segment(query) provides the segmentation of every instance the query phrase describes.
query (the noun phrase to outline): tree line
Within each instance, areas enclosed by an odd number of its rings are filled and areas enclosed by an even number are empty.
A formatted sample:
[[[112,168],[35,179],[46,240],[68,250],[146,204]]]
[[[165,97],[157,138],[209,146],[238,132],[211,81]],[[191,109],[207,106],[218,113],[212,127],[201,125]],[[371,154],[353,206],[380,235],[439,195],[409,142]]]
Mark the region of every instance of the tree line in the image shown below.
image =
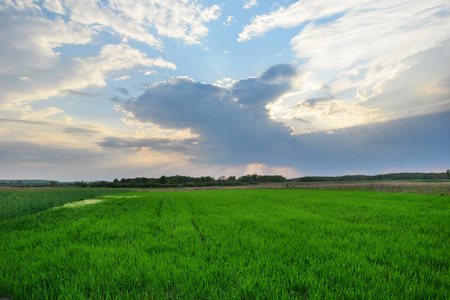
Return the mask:
[[[250,174],[236,178],[235,176],[222,176],[217,179],[210,176],[195,177],[178,175],[174,176],[162,176],[158,178],[152,178],[142,177],[115,179],[112,181],[101,181],[87,182],[83,181],[67,182],[36,180],[0,180],[0,186],[39,187],[47,186],[48,187],[72,186],[79,187],[97,187],[126,188],[150,188],[183,187],[229,186],[233,186],[255,184],[271,182],[309,182],[354,181],[406,180],[446,180],[450,179],[450,169],[446,172],[438,173],[398,173],[374,175],[363,175],[327,176],[308,176],[288,179],[281,175],[266,175]]]
[[[142,177],[130,178],[114,179],[112,182],[102,181],[87,183],[76,182],[75,184],[79,186],[104,187],[112,187],[116,188],[125,187],[150,188],[182,187],[195,187],[218,186],[234,186],[252,184],[258,184],[264,182],[284,182],[288,181],[284,176],[278,175],[260,175],[254,174],[252,175],[247,175],[236,178],[235,176],[222,176],[217,179],[209,176],[194,177],[177,175],[175,176],[162,176],[159,178],[150,178]]]
[[[399,180],[441,180],[450,179],[450,172],[448,169],[447,172],[437,173],[397,173],[374,175],[350,175],[330,177],[328,176],[310,176],[295,178],[291,179],[291,181],[300,182],[315,182],[338,181],[362,181]]]

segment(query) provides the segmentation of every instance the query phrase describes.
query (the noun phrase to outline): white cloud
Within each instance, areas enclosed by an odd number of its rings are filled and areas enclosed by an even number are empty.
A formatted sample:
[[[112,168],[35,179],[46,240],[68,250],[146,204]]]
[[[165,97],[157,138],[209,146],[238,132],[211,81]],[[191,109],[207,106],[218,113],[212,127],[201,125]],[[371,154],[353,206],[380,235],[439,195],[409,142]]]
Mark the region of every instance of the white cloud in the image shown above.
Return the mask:
[[[448,17],[450,5],[444,1],[416,2],[418,1],[397,1],[396,5],[388,5],[384,2],[379,1],[363,4],[350,10],[343,16],[332,23],[321,25],[310,24],[304,28],[302,32],[291,41],[292,48],[297,52],[297,56],[308,60],[305,66],[308,70],[326,72],[330,75],[335,76],[330,83],[332,95],[351,89],[357,90],[356,100],[363,101],[384,93],[386,84],[408,71],[425,57],[417,54],[423,51],[437,47],[442,47],[441,42],[450,38],[450,18]],[[407,106],[411,99],[408,94],[413,87],[405,81],[404,89],[395,96],[395,101],[402,103],[403,108]],[[436,66],[423,80],[439,80],[440,68]],[[443,61],[439,56],[437,60]]]
[[[309,59],[308,64],[309,68],[332,69],[348,68],[361,63],[378,58],[394,57],[393,61],[385,63],[392,64],[403,58],[433,45],[437,42],[449,36],[448,29],[450,25],[450,17],[438,15],[449,9],[450,5],[443,6],[447,1],[430,1],[426,2],[408,1],[397,1],[395,6],[388,5],[383,1],[362,3],[348,11],[345,15],[333,22],[322,25],[312,23],[305,27],[299,35],[292,39],[291,44],[299,57]]]
[[[279,27],[284,28],[288,28],[297,26],[309,20],[316,20],[324,17],[331,16],[337,13],[344,11],[353,7],[362,1],[355,0],[341,1],[334,1],[332,2],[324,0],[305,0],[294,3],[288,7],[281,6],[277,10],[267,14],[254,17],[251,23],[245,26],[243,31],[239,35],[238,41],[244,41],[262,35],[266,32]]]
[[[244,9],[248,9],[258,4],[257,0],[245,0],[245,3],[243,7]]]
[[[124,75],[124,76],[114,78],[115,82],[116,81],[126,80],[132,78],[128,75]]]
[[[16,76],[19,72],[21,77],[28,77],[28,72],[44,69],[53,65],[59,61],[59,54],[52,49],[59,47],[65,44],[82,45],[91,42],[93,33],[87,29],[78,27],[72,22],[66,22],[62,19],[58,17],[53,20],[37,17],[28,17],[22,12],[18,12],[14,15],[9,11],[0,11],[0,32],[3,41],[0,45],[0,75],[7,75]]]
[[[450,5],[448,1],[436,0],[423,2],[418,0],[372,1],[367,0],[330,2],[323,0],[303,0],[286,7],[281,7],[271,13],[255,17],[250,24],[246,26],[239,36],[238,41],[245,41],[277,28],[287,28],[302,25],[300,33],[291,40],[291,45],[297,56],[305,61],[301,67],[310,75],[300,88],[304,94],[297,101],[291,100],[272,105],[271,112],[275,115],[285,111],[284,121],[293,126],[291,120],[298,118],[299,122],[296,128],[306,128],[311,131],[366,123],[387,118],[392,119],[424,113],[432,113],[444,109],[446,103],[443,99],[450,97],[450,91],[445,88],[450,76],[448,68],[442,68],[442,64],[448,60],[448,42],[450,38]],[[318,97],[328,97],[335,95],[336,99],[321,102],[312,109],[296,106],[307,100],[317,98],[305,95],[314,93],[321,84],[329,86],[326,94]],[[334,107],[342,107],[342,113],[334,114],[325,114]]]
[[[63,15],[64,13],[65,15],[65,9],[63,8],[63,4],[58,0],[44,0],[43,5],[44,8],[52,12]]]
[[[124,21],[135,25],[133,32],[141,31],[145,32],[153,27],[159,35],[185,40],[186,44],[195,44],[208,33],[208,29],[204,24],[218,18],[220,14],[220,9],[218,5],[214,5],[206,8],[196,2],[190,3],[183,1],[176,1],[156,0],[150,1],[146,0],[136,1],[128,1],[112,0],[107,7],[109,11],[115,12],[113,18],[122,17]],[[110,17],[105,22],[105,26],[111,26],[115,29],[116,27]],[[117,28],[121,29],[123,24],[118,24]],[[95,20],[95,18],[88,18],[88,20]],[[107,23],[113,23],[112,25]]]
[[[220,86],[224,87],[228,87],[232,85],[232,84],[237,81],[232,80],[234,79],[224,77],[224,78],[217,80],[216,83],[217,84]]]
[[[147,71],[143,74],[146,76],[151,75],[156,73],[156,71],[152,70],[151,71]]]
[[[364,107],[358,103],[351,102],[343,100],[331,98],[312,98],[301,100],[301,94],[295,94],[290,97],[299,101],[293,106],[283,104],[283,99],[277,103],[269,106],[271,117],[276,120],[288,125],[292,128],[294,133],[302,134],[320,131],[328,131],[355,126],[362,125],[378,121],[383,118],[378,109]]]
[[[125,44],[114,45],[112,44],[103,46],[98,56],[82,58],[77,58],[67,61],[62,61],[50,67],[28,74],[29,80],[24,81],[19,79],[16,80],[10,79],[0,82],[0,107],[7,109],[35,100],[42,99],[46,99],[52,96],[62,95],[69,91],[78,91],[90,86],[102,87],[106,86],[106,78],[113,71],[118,71],[132,68],[140,66],[155,67],[153,66],[175,69],[175,65],[160,58],[154,59],[148,58],[147,55]]]
[[[123,14],[119,6],[115,12],[113,9],[114,7],[103,5],[99,2],[90,0],[66,0],[65,3],[70,15],[71,20],[77,23],[90,26],[95,28],[98,30],[104,30],[111,29],[116,33],[124,38],[131,38],[156,47],[161,47],[161,42],[154,35],[150,33],[143,27],[141,23],[144,20],[138,20]]]
[[[234,16],[228,16],[226,21],[223,22],[223,25],[226,26],[230,26],[232,22],[236,22],[236,18],[235,20]]]
[[[145,0],[129,1],[113,0],[106,2],[91,0],[45,0],[41,3],[34,0],[25,1],[6,1],[0,8],[4,10],[10,9],[39,12],[43,9],[62,15],[67,15],[70,20],[77,24],[86,26],[93,31],[105,31],[112,32],[120,36],[125,40],[130,38],[158,48],[162,47],[161,40],[154,35],[160,35],[183,40],[188,44],[197,44],[209,32],[205,24],[220,17],[220,8],[217,4],[206,8],[195,2],[171,0]]]
[[[224,55],[228,55],[231,53],[227,50],[224,50],[223,53]]]

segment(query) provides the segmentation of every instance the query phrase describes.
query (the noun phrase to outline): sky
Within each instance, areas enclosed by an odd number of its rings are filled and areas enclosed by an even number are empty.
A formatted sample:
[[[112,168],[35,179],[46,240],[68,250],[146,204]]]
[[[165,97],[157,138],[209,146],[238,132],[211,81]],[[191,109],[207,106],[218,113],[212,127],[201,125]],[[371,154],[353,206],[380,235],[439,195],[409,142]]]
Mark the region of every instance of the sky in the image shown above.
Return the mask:
[[[276,1],[246,0],[0,0],[0,179],[99,180],[180,175],[213,177],[250,174],[283,175],[289,178],[304,176],[328,176],[406,172],[443,172],[450,168],[450,4],[447,0],[360,0],[332,1],[328,0]]]

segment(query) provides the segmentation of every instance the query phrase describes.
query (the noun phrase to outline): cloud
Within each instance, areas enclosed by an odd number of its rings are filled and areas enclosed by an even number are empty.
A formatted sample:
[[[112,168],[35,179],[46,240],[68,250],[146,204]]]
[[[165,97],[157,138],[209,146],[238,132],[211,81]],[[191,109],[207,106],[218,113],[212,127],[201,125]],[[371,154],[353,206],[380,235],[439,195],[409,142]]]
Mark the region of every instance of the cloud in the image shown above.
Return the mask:
[[[236,22],[236,18],[235,20],[234,16],[228,16],[226,20],[226,21],[223,22],[223,25],[226,26],[230,26],[232,22]]]
[[[222,87],[226,87],[230,86],[235,82],[234,80],[230,78],[225,77],[216,81],[216,84],[222,86]]]
[[[296,147],[289,143],[291,130],[280,123],[270,120],[265,106],[290,90],[293,82],[300,75],[292,65],[276,65],[263,72],[259,77],[244,79],[236,82],[227,88],[198,82],[186,77],[173,78],[168,81],[158,83],[150,86],[144,94],[136,99],[122,103],[121,108],[140,122],[157,124],[163,128],[176,129],[191,129],[193,133],[200,135],[199,148],[199,156],[210,162],[241,164],[264,161],[267,154],[258,150],[264,148],[273,153],[283,153],[287,148]]]
[[[388,113],[391,118],[396,117],[402,117],[422,115],[445,111],[450,108],[450,69],[442,67],[443,62],[450,61],[450,39],[444,42],[420,52],[408,58],[404,62],[408,67],[408,69],[400,73],[395,77],[383,83],[383,85],[377,88],[381,90],[359,87],[358,93],[363,93],[365,98],[361,105],[370,108],[379,108]]]
[[[27,81],[33,79],[28,74],[40,70],[48,68],[52,66],[59,61],[59,54],[52,50],[65,44],[82,45],[92,42],[93,33],[90,30],[76,26],[73,22],[67,22],[58,17],[52,20],[37,16],[28,16],[22,11],[0,10],[0,32],[3,41],[0,45],[0,76],[7,75],[18,78],[28,78]]]
[[[187,156],[194,155],[198,152],[196,148],[199,141],[193,138],[184,139],[180,139],[160,138],[160,137],[140,139],[134,138],[125,138],[109,137],[105,137],[103,141],[97,143],[99,146],[107,148],[134,148],[139,151],[143,148],[146,148],[151,150],[160,152],[163,151],[170,151],[182,153]]]
[[[93,98],[97,96],[97,94],[72,90],[68,89],[70,90],[66,90],[62,91],[62,94],[66,94],[74,97],[87,98],[85,99],[92,98]]]
[[[76,136],[89,136],[99,134],[102,132],[100,130],[88,128],[76,127],[67,127],[63,129],[63,132],[69,134]]]
[[[30,80],[24,81],[8,76],[2,77],[6,80],[0,81],[0,106],[6,109],[32,101],[42,99],[46,99],[52,96],[62,95],[68,91],[76,92],[88,87],[102,87],[106,86],[106,79],[112,71],[116,71],[133,68],[139,66],[153,67],[154,66],[166,68],[175,69],[175,65],[160,58],[154,59],[148,58],[147,55],[125,44],[111,44],[103,46],[98,55],[84,58],[75,58],[65,61],[58,61],[55,65],[27,74]]]
[[[225,50],[223,52],[224,55],[228,55],[231,53],[229,51]]]
[[[338,129],[376,122],[382,120],[383,116],[377,108],[368,108],[358,103],[346,101],[329,96],[328,97],[310,98],[298,101],[294,106],[288,104],[284,104],[283,98],[269,107],[271,117],[290,126],[295,133],[303,134],[320,131],[330,131]],[[301,95],[293,95],[289,96],[293,98],[301,98]]]
[[[258,4],[257,1],[258,0],[246,0],[244,1],[245,3],[243,7],[244,9],[248,9],[252,7],[252,6],[256,6]]]
[[[357,5],[360,1],[351,0],[347,1],[335,1],[331,5],[329,1],[321,0],[305,0],[296,2],[287,7],[280,6],[277,10],[268,14],[256,16],[253,18],[251,23],[245,26],[243,30],[239,35],[238,41],[240,42],[248,40],[254,37],[262,36],[264,34],[268,31],[281,27],[282,28],[288,28],[297,26],[309,20],[315,20],[326,17],[332,16],[345,11]],[[252,3],[257,1],[251,1]]]
[[[101,154],[94,155],[94,151],[90,151],[86,149],[79,149],[69,148],[62,146],[48,145],[22,141],[14,141],[12,142],[0,141],[0,165],[4,166],[8,165],[23,164],[44,164],[48,163],[57,164],[66,164],[71,161],[81,165],[82,164],[88,165],[90,164],[94,164],[95,162]]]
[[[169,4],[163,0],[147,1],[135,1],[131,3],[120,1],[101,2],[90,0],[73,1],[46,0],[41,2],[33,1],[10,1],[2,2],[0,12],[0,34],[4,42],[0,43],[0,109],[10,109],[33,101],[61,95],[80,93],[85,87],[104,87],[107,79],[113,72],[136,67],[159,67],[175,69],[175,65],[160,58],[151,58],[126,44],[128,39],[138,40],[154,47],[163,47],[158,35],[184,40],[188,44],[197,44],[209,32],[205,24],[219,17],[221,9],[216,5],[205,7],[197,3],[187,3],[183,1],[175,1]],[[122,44],[103,45],[98,55],[83,57],[72,57],[66,53],[62,55],[58,50],[66,45],[90,45],[102,32],[122,37]],[[115,79],[123,80],[129,77],[123,76]],[[49,19],[49,12],[56,14]]]
[[[267,14],[257,16],[246,26],[239,36],[239,41],[244,41],[262,35],[270,30],[299,26],[299,34],[292,39],[290,43],[297,56],[305,62],[300,67],[306,74],[302,86],[297,90],[298,94],[287,96],[271,107],[271,115],[295,128],[300,132],[328,130],[379,121],[433,113],[445,110],[449,105],[450,92],[448,86],[450,71],[440,66],[449,59],[450,28],[450,6],[447,1],[439,0],[426,2],[401,0],[389,1],[343,1],[337,2],[304,0],[295,2],[288,7],[281,7]],[[330,96],[335,98],[314,108],[298,105],[309,99]],[[311,122],[308,126],[293,122],[288,120],[302,119]],[[330,88],[325,92],[318,87],[324,84]],[[336,108],[342,113],[328,114]]]
[[[164,0],[147,1],[143,0],[130,2],[117,0],[113,0],[106,3],[89,0],[65,0],[66,9],[70,12],[70,18],[75,22],[93,27],[95,26],[102,30],[106,30],[110,29],[119,35],[125,38],[131,38],[148,44],[152,46],[159,47],[163,46],[160,39],[155,37],[156,32],[159,35],[183,40],[188,44],[195,44],[208,33],[208,29],[205,24],[212,20],[217,19],[220,14],[220,9],[218,5],[214,5],[206,8],[197,3],[189,3],[185,1],[172,1],[168,2]],[[148,31],[155,31],[154,35]]]
[[[319,132],[300,136],[303,146],[300,152],[308,158],[301,165],[301,170],[309,174],[344,174],[351,170],[371,170],[372,174],[379,174],[389,169],[403,170],[428,171],[435,169],[442,169],[450,162],[446,154],[450,148],[450,141],[445,138],[450,124],[450,110],[445,112],[422,116],[412,117],[384,122],[379,122],[337,130],[332,133]]]
[[[126,80],[132,78],[128,75],[124,75],[124,76],[114,78],[115,82],[116,81]]]
[[[162,43],[154,34],[183,40],[189,44],[199,43],[199,39],[203,37],[209,32],[205,24],[219,17],[221,8],[217,5],[205,7],[197,3],[191,3],[184,1],[175,1],[155,0],[151,1],[141,0],[130,2],[115,0],[104,2],[100,2],[92,0],[65,0],[64,2],[56,0],[46,0],[40,5],[34,1],[8,1],[4,4],[3,9],[28,10],[39,14],[43,9],[54,13],[67,15],[72,22],[89,27],[96,31],[110,31],[126,39],[133,39],[155,47],[161,47]],[[156,31],[151,33],[148,31]]]
[[[398,64],[401,59],[433,45],[449,35],[447,29],[450,24],[448,16],[450,6],[444,1],[432,1],[425,3],[414,1],[397,0],[389,5],[383,1],[362,1],[357,6],[345,1],[348,11],[335,21],[322,25],[310,23],[303,29],[301,33],[292,39],[291,44],[299,57],[309,59],[308,66],[312,68],[329,69],[339,69],[352,67],[374,60],[378,64],[392,57],[391,63],[394,69],[399,68]],[[320,16],[325,17],[326,13]]]
[[[263,163],[269,167],[291,167],[304,174],[343,174],[352,170],[371,169],[374,164],[381,170],[388,167],[409,168],[413,165],[418,168],[435,167],[448,163],[444,149],[449,149],[449,140],[444,138],[448,129],[450,112],[413,118],[407,118],[386,122],[379,122],[333,130],[300,135],[292,135],[292,129],[272,119],[268,111],[269,106],[291,91],[293,87],[292,83],[298,83],[299,72],[291,65],[276,65],[256,77],[239,80],[227,87],[200,83],[185,77],[173,78],[167,81],[154,84],[141,96],[123,103],[120,107],[132,118],[142,123],[155,124],[162,128],[182,130],[189,129],[197,136],[190,160],[195,163],[228,166],[259,164]],[[320,118],[327,115],[338,116],[343,123],[354,114],[361,114],[363,107],[344,105],[339,99],[329,98],[307,99],[299,104],[299,108],[322,110],[322,115],[314,115],[318,120],[311,119],[305,112],[292,114],[305,126],[310,126],[314,122],[320,122]],[[157,140],[113,140],[109,142],[111,147],[152,147],[153,143],[161,148]],[[180,151],[189,151],[181,147]],[[175,146],[172,150],[177,151]]]
[[[116,90],[125,95],[129,95],[129,91],[125,88],[121,87],[117,87],[119,88],[116,88]]]
[[[116,97],[112,97],[109,99],[113,102],[118,103],[122,103],[124,100],[122,98]]]
[[[38,121],[26,120],[18,119],[4,118],[0,118],[0,122],[3,123],[13,123],[22,124],[39,125],[51,125],[51,123],[42,121]]]

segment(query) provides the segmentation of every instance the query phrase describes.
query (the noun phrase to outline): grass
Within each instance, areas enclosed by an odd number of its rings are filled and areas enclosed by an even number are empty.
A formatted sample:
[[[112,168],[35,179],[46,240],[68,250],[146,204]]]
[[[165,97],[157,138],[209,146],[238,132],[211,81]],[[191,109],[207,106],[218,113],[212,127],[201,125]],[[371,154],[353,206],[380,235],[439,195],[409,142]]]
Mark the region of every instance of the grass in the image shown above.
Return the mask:
[[[446,299],[450,293],[449,274],[450,200],[449,196],[405,194],[389,194],[355,191],[292,190],[219,190],[213,191],[134,193],[100,197],[106,201],[84,206],[63,207],[0,222],[0,295],[13,299]]]
[[[0,190],[0,221],[13,218],[24,215],[31,214],[46,210],[55,206],[59,206],[71,202],[78,201],[84,199],[97,197],[103,195],[121,193],[125,191],[122,189],[112,189],[90,188],[66,188],[62,189],[20,190]]]

